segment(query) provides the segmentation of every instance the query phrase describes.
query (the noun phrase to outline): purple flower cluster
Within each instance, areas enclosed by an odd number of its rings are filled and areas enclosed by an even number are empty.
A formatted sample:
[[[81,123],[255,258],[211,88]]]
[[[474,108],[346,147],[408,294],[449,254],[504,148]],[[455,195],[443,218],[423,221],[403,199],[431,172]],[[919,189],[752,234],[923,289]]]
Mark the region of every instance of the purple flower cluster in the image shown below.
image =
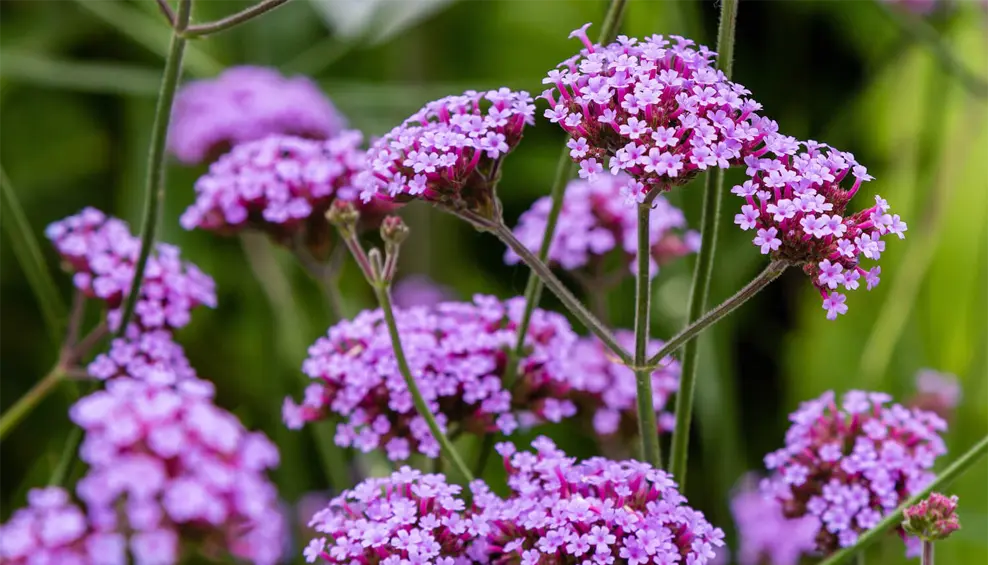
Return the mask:
[[[309,235],[325,227],[325,213],[334,199],[356,201],[359,193],[353,184],[354,177],[365,165],[365,153],[360,148],[362,133],[349,130],[323,141],[276,135],[238,145],[211,165],[208,172],[195,183],[197,198],[181,217],[181,225],[187,229],[199,228],[229,234],[248,228],[265,231],[280,243],[290,243],[293,236],[304,229]],[[381,216],[386,206],[383,202],[363,207],[364,215]]]
[[[529,565],[568,564],[610,564],[681,563],[691,565],[705,565],[715,558],[715,548],[723,545],[723,532],[709,523],[702,513],[689,507],[668,474],[637,461],[613,461],[597,457],[579,463],[563,454],[548,438],[540,437],[533,444],[536,453],[515,452],[512,444],[500,444],[497,448],[505,459],[512,496],[500,503],[490,503],[484,510],[490,526],[489,551],[491,562]]]
[[[121,534],[108,531],[93,531],[84,513],[70,501],[68,493],[57,487],[40,488],[28,491],[28,506],[15,511],[8,522],[0,526],[0,561],[9,565],[47,564],[70,565],[126,565],[126,541]]]
[[[127,377],[145,381],[166,383],[176,380],[196,379],[196,374],[180,345],[174,341],[171,333],[164,330],[158,330],[139,332],[135,326],[130,326],[125,337],[113,339],[109,351],[99,355],[87,366],[87,371],[90,376],[103,380],[118,377]]]
[[[571,387],[572,393],[581,409],[593,413],[593,427],[597,434],[604,436],[620,434],[626,437],[634,437],[638,435],[637,396],[636,378],[633,371],[616,359],[598,338],[592,336],[579,339],[566,361],[572,364],[567,373],[567,381]],[[657,414],[660,431],[671,431],[674,427],[676,417],[665,409],[670,397],[678,391],[681,367],[675,359],[668,357],[652,372],[653,405]],[[634,333],[626,330],[617,332],[616,336],[623,347],[634,347]],[[651,340],[649,344],[650,354],[656,353],[664,344],[658,340]]]
[[[614,175],[599,175],[592,180],[574,180],[567,186],[562,207],[549,252],[549,260],[567,270],[586,269],[592,272],[600,271],[609,253],[616,250],[628,259],[629,265],[634,265],[637,254],[637,209],[621,203],[621,194],[630,179],[624,174]],[[698,250],[700,238],[698,232],[690,231],[681,236],[677,231],[687,227],[684,213],[659,195],[653,202],[650,217],[649,234],[652,276],[657,273],[659,265]],[[542,197],[536,201],[530,209],[521,215],[514,231],[517,238],[531,250],[538,250],[543,238],[552,201],[550,197]],[[509,249],[504,256],[507,264],[517,264],[521,259]]]
[[[409,308],[417,306],[431,307],[455,298],[456,294],[453,289],[436,283],[424,275],[411,275],[400,279],[395,283],[392,292],[394,305],[400,308]]]
[[[783,514],[782,506],[778,500],[766,496],[758,491],[756,479],[749,475],[742,480],[741,489],[732,497],[731,508],[738,533],[739,542],[737,557],[739,565],[799,565],[801,556],[812,555],[815,551],[817,534],[820,528],[820,521],[809,516],[793,519],[786,518]]]
[[[756,114],[762,105],[747,97],[751,93],[741,85],[731,82],[710,63],[716,54],[703,46],[694,49],[692,40],[670,35],[672,42],[658,34],[642,40],[619,35],[617,42],[604,46],[591,43],[586,34],[589,23],[569,35],[581,40],[586,47],[577,55],[563,62],[542,81],[551,87],[540,96],[550,102],[544,116],[570,134],[570,155],[580,166],[580,178],[591,179],[604,171],[605,161],[612,174],[623,171],[632,177],[625,190],[628,197],[641,202],[653,190],[666,190],[686,183],[698,172],[711,167],[727,168],[751,154],[775,149],[777,124]]]
[[[533,124],[535,107],[529,94],[523,91],[516,92],[504,88],[485,92],[469,91],[459,96],[450,96],[430,103],[387,134],[373,143],[368,153],[368,169],[358,177],[357,183],[362,189],[362,198],[367,201],[376,196],[404,202],[416,197],[456,210],[469,210],[489,219],[500,217],[500,210],[494,194],[494,187],[499,179],[502,160],[521,140],[524,127]]]
[[[308,563],[319,561],[332,564],[377,563],[384,565],[463,565],[488,562],[485,550],[486,523],[466,515],[460,486],[447,484],[443,475],[422,473],[405,466],[387,478],[370,478],[333,499],[327,507],[314,515],[308,525],[326,536],[313,539],[303,553]]]
[[[278,507],[275,487],[267,479],[264,472],[278,464],[278,449],[262,434],[246,432],[236,417],[212,404],[213,384],[194,378],[167,380],[168,372],[160,372],[156,381],[121,378],[108,380],[105,388],[81,399],[70,410],[70,418],[86,431],[79,457],[90,466],[88,474],[78,484],[77,493],[86,504],[90,523],[99,530],[130,531],[130,550],[136,564],[168,564],[178,562],[180,537],[193,536],[204,550],[224,548],[234,556],[259,564],[276,564],[282,550],[283,517]]]
[[[181,161],[192,164],[214,158],[240,143],[257,140],[272,134],[287,134],[318,139],[328,138],[336,134],[344,127],[345,121],[332,104],[310,79],[303,77],[285,78],[274,69],[246,66],[228,68],[215,79],[195,81],[184,86],[175,99],[168,138],[168,149]]]
[[[86,208],[78,214],[49,225],[46,233],[70,271],[74,271],[73,284],[88,297],[104,301],[110,310],[108,317],[111,328],[115,329],[120,324],[121,306],[132,282],[141,244],[139,239],[132,235],[126,223],[92,208]],[[199,305],[215,307],[216,299],[213,280],[193,265],[181,261],[179,248],[159,242],[147,262],[133,322],[143,330],[181,328],[189,322],[191,309]]]
[[[922,369],[916,375],[916,392],[907,405],[933,412],[946,420],[950,419],[960,402],[962,392],[960,384],[956,376],[951,374],[939,372],[931,369]]]
[[[816,541],[818,550],[826,554],[855,543],[860,533],[871,528],[906,499],[922,489],[934,476],[930,470],[936,458],[946,452],[946,447],[939,433],[946,429],[946,423],[933,413],[889,403],[892,397],[884,393],[848,391],[837,406],[833,392],[828,392],[817,399],[803,403],[790,417],[792,424],[786,435],[786,446],[766,456],[765,464],[774,474],[762,483],[762,492],[779,500],[787,518],[811,517],[818,521],[820,528]]]
[[[865,168],[857,163],[852,155],[813,141],[799,142],[789,137],[773,149],[775,157],[746,157],[748,180],[731,191],[746,201],[734,221],[744,230],[756,229],[756,236],[753,241],[763,254],[800,265],[822,295],[828,319],[833,320],[847,311],[846,296],[836,289],[856,290],[863,278],[869,291],[879,283],[880,266],[866,270],[859,265],[861,257],[877,261],[886,248],[882,236],[894,234],[903,239],[907,226],[897,214],[890,214],[887,202],[879,196],[875,196],[875,205],[851,215],[844,215],[847,205],[863,183],[872,179]]]
[[[567,387],[564,360],[576,338],[564,316],[536,309],[526,336],[526,354],[521,360],[512,393],[504,388],[502,381],[507,363],[507,352],[514,346],[525,299],[515,298],[504,301],[479,294],[472,302],[450,302],[431,307],[418,307],[394,311],[410,370],[442,429],[455,424],[463,431],[484,434],[498,430],[509,435],[517,426],[546,421],[558,422],[576,413],[575,405],[566,398]],[[397,367],[392,344],[380,309],[361,313],[351,321],[341,321],[311,347],[302,371],[316,381],[308,386],[301,406],[286,398],[282,416],[289,427],[294,428],[333,413],[343,420],[337,427],[336,442],[343,447],[353,446],[368,452],[383,446],[390,460],[404,460],[415,452],[436,458],[441,448],[414,407],[411,394]]]

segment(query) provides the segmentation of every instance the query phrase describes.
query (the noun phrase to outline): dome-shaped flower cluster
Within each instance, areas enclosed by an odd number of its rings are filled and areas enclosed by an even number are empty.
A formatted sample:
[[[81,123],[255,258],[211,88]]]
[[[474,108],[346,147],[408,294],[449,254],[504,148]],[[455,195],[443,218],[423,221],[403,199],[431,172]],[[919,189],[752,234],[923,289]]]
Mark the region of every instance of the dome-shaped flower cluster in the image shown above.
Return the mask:
[[[525,341],[526,354],[520,361],[517,377],[511,393],[502,386],[509,351],[514,345],[524,305],[522,297],[503,301],[489,296],[476,296],[472,303],[442,303],[434,307],[396,308],[395,315],[408,365],[428,405],[443,429],[455,424],[462,431],[484,434],[496,431],[511,433],[521,423],[556,421],[575,414],[576,408],[565,396],[567,388],[563,360],[576,338],[564,316],[539,310],[534,311]],[[301,406],[286,398],[283,414],[287,426],[294,428],[332,413],[343,420],[337,425],[336,442],[343,447],[354,446],[366,452],[383,446],[391,460],[404,460],[413,452],[435,458],[441,449],[414,407],[412,397],[396,364],[392,344],[380,309],[361,313],[351,321],[341,321],[311,347],[302,371],[316,381],[308,386]]]
[[[833,392],[827,392],[818,399],[806,402],[790,418],[792,425],[786,433],[786,446],[764,457],[766,466],[774,474],[762,483],[763,492],[779,500],[787,518],[812,517],[820,524],[816,549],[826,554],[855,543],[860,533],[871,528],[910,496],[923,489],[935,475],[930,471],[936,458],[946,452],[946,447],[939,433],[946,429],[946,423],[935,414],[890,403],[892,397],[883,393],[848,391],[838,407]]]
[[[111,342],[109,351],[100,354],[87,366],[87,374],[101,380],[117,377],[128,377],[147,381],[168,383],[175,380],[196,379],[196,374],[180,345],[174,341],[171,333],[164,330],[156,330],[140,333],[135,326],[130,326],[125,337],[117,338]]]
[[[521,140],[524,127],[534,123],[534,106],[530,95],[523,91],[516,92],[503,88],[486,92],[468,91],[459,96],[450,96],[430,103],[387,134],[374,142],[368,152],[368,170],[357,178],[365,201],[377,196],[402,201],[419,198],[457,210],[465,209],[480,214],[486,219],[500,218],[500,211],[493,190],[500,176],[500,164]]]
[[[751,93],[741,85],[730,82],[711,62],[715,54],[702,45],[694,49],[692,40],[670,35],[671,42],[659,34],[642,40],[620,36],[617,42],[604,46],[591,43],[586,34],[588,24],[570,34],[582,41],[586,47],[577,55],[563,62],[542,81],[551,87],[542,94],[550,106],[544,116],[570,134],[570,155],[580,166],[580,178],[592,178],[609,168],[613,174],[623,170],[634,179],[627,184],[626,195],[640,202],[653,190],[665,190],[688,182],[697,172],[712,167],[726,168],[741,161],[746,155],[775,148],[777,123],[755,114],[762,106],[747,96]]]
[[[605,436],[616,434],[632,437],[638,435],[637,396],[636,378],[633,371],[618,360],[597,337],[591,336],[579,339],[567,359],[571,366],[567,373],[567,380],[578,405],[593,414],[593,427],[596,433]],[[652,373],[653,405],[658,416],[660,431],[671,431],[675,424],[675,416],[666,409],[670,397],[678,391],[681,368],[679,362],[669,356]],[[630,348],[634,346],[634,333],[626,330],[616,332],[617,339],[623,347]],[[657,353],[664,343],[658,340],[649,340],[649,354]]]
[[[327,507],[314,515],[308,525],[324,536],[313,539],[303,553],[308,563],[320,562],[344,565],[353,563],[462,565],[489,562],[485,552],[486,524],[467,515],[460,485],[448,485],[443,475],[422,473],[405,466],[386,478],[370,478],[333,499]]]
[[[118,533],[92,530],[84,513],[70,501],[68,493],[56,486],[28,491],[28,506],[15,511],[5,524],[0,525],[0,561],[9,565],[57,564],[62,565],[123,565],[127,563],[125,537]]]
[[[567,270],[586,269],[592,272],[601,268],[606,257],[613,251],[617,251],[627,258],[629,265],[634,265],[637,254],[637,210],[621,202],[621,192],[629,180],[626,175],[599,175],[591,181],[575,180],[568,184],[548,257],[550,261]],[[687,227],[684,213],[659,195],[653,202],[650,215],[649,234],[652,276],[657,274],[659,265],[698,250],[700,238],[697,232],[689,231],[682,235],[676,231]],[[517,238],[530,249],[538,250],[543,239],[552,202],[551,197],[542,197],[536,201],[530,209],[522,214],[514,231]],[[504,254],[507,264],[516,264],[521,260],[511,249]]]
[[[190,82],[179,91],[174,102],[168,138],[168,149],[183,162],[193,164],[215,157],[240,143],[257,140],[272,134],[286,134],[318,139],[330,138],[345,126],[345,121],[332,104],[311,80],[305,77],[285,78],[274,69],[246,66],[229,68],[216,78]]]
[[[238,145],[211,165],[208,172],[195,183],[197,198],[181,217],[181,225],[187,229],[199,228],[229,234],[248,228],[266,231],[278,242],[289,243],[294,235],[305,227],[308,232],[326,228],[324,214],[334,199],[356,201],[359,193],[353,184],[354,177],[365,165],[365,153],[360,147],[362,136],[361,132],[347,130],[323,142],[278,134]],[[378,203],[362,207],[374,216],[384,212],[385,203]]]
[[[855,290],[863,277],[869,291],[879,283],[880,266],[866,270],[859,265],[862,257],[877,261],[886,248],[882,236],[895,233],[901,240],[908,226],[897,215],[890,214],[887,202],[879,196],[875,196],[875,205],[851,215],[845,215],[846,206],[864,182],[872,179],[865,168],[856,162],[853,155],[812,141],[798,143],[791,139],[785,146],[775,149],[776,157],[746,157],[748,180],[731,190],[746,201],[734,221],[744,230],[756,229],[754,244],[773,258],[801,265],[823,297],[823,306],[831,320],[847,311],[846,296],[836,289]]]
[[[723,532],[709,523],[702,513],[689,507],[668,474],[637,461],[613,461],[597,457],[578,463],[557,449],[551,441],[543,437],[533,443],[536,453],[516,452],[511,444],[499,444],[498,449],[505,459],[512,496],[502,503],[489,505],[484,511],[490,526],[489,553],[492,562],[532,565],[599,563],[625,563],[632,565],[651,563],[677,563],[699,565],[712,562],[716,555],[715,548],[723,545]]]
[[[111,328],[116,328],[120,322],[122,303],[131,286],[140,249],[140,240],[132,235],[126,223],[92,208],[86,208],[78,214],[49,225],[45,232],[65,262],[67,269],[75,273],[73,279],[75,286],[88,297],[104,301],[110,310],[108,317]],[[199,305],[215,307],[216,298],[213,280],[190,263],[181,261],[179,249],[175,246],[158,243],[147,261],[133,322],[143,330],[181,328],[189,322],[191,309]]]
[[[166,383],[161,372],[155,382],[126,378],[110,379],[105,389],[80,399],[70,410],[70,418],[86,431],[79,457],[91,467],[76,489],[87,507],[90,520],[98,530],[130,531],[130,548],[136,564],[174,564],[180,556],[179,536],[195,538],[204,552],[224,550],[237,557],[258,564],[276,564],[282,550],[283,520],[274,486],[264,473],[278,464],[277,448],[261,433],[247,433],[236,417],[212,404],[212,384],[192,377]]]
[[[750,475],[743,478],[740,490],[733,495],[731,502],[731,508],[738,534],[737,562],[741,565],[799,565],[802,555],[812,555],[815,551],[817,534],[820,528],[820,521],[810,516],[792,519],[784,517],[781,502],[758,491],[756,479]]]

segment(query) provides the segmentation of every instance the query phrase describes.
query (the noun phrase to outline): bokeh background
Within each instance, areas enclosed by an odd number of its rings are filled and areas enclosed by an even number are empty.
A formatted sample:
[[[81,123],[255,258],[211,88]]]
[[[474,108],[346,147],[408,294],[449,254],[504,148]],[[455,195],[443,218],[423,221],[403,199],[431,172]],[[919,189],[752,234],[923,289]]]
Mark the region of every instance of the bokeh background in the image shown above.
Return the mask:
[[[868,1],[743,1],[739,11],[735,73],[787,133],[852,151],[876,178],[857,199],[864,203],[880,192],[910,225],[906,241],[891,240],[882,259],[883,282],[875,291],[851,293],[849,315],[828,323],[810,283],[793,270],[703,338],[688,498],[730,533],[729,491],[745,471],[761,467],[761,455],[781,445],[787,415],[802,401],[829,389],[863,388],[889,391],[901,400],[913,393],[916,370],[926,367],[957,374],[965,393],[948,435],[951,459],[988,431],[988,135],[986,103],[933,56],[929,42],[899,26],[878,4]],[[0,159],[39,239],[45,226],[90,204],[138,224],[150,124],[169,32],[151,0],[4,1],[0,7]],[[254,22],[190,46],[184,79],[213,76],[229,65],[250,63],[313,76],[355,126],[370,135],[383,133],[429,100],[468,89],[508,87],[540,93],[542,75],[578,49],[566,34],[586,21],[602,21],[604,0],[297,0]],[[177,336],[200,375],[216,381],[220,404],[234,411],[248,427],[262,429],[278,442],[284,460],[275,477],[287,505],[326,487],[311,434],[287,431],[280,423],[281,398],[299,394],[304,383],[299,367],[308,347],[328,324],[321,292],[287,254],[261,238],[223,239],[179,228],[177,217],[192,200],[192,183],[202,171],[171,164],[160,239],[181,245],[185,256],[217,279],[219,308],[199,311]],[[522,293],[528,271],[503,265],[500,243],[424,206],[413,205],[402,213],[413,229],[400,272],[425,274],[465,297],[480,291],[506,297]],[[57,351],[5,232],[1,245],[0,407],[7,408],[50,368]],[[77,391],[66,383],[1,444],[0,518],[22,504],[28,488],[46,483],[70,428],[66,412]],[[542,119],[507,162],[499,191],[510,223],[549,188],[563,134]],[[623,29],[628,35],[680,34],[713,46],[718,8],[713,2],[630,0]],[[960,495],[963,529],[937,552],[944,563],[985,563],[988,558],[988,463],[982,461],[949,490]],[[959,2],[930,21],[951,53],[975,75],[988,76],[988,13],[978,5]],[[720,301],[753,276],[766,261],[731,222],[737,202],[726,195],[711,300]],[[654,287],[653,335],[667,337],[683,325],[692,260],[664,267]],[[349,313],[368,307],[373,297],[351,264],[343,282]],[[246,1],[197,1],[195,20],[213,19],[242,8]],[[696,182],[670,195],[698,226],[701,190]],[[616,324],[631,327],[630,282],[608,298]],[[593,443],[564,428],[549,430],[573,455],[591,455]],[[870,561],[893,564],[902,561],[901,545],[892,537],[871,550]],[[58,272],[56,256],[42,238],[42,249],[68,302],[71,280]],[[548,295],[542,304],[559,307]]]

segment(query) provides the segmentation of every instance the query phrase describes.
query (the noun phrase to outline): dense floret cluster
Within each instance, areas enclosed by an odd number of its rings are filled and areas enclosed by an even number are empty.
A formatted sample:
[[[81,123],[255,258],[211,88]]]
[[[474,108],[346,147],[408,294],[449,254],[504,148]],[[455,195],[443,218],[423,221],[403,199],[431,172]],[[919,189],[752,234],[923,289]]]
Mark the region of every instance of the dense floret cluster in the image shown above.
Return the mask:
[[[784,516],[782,506],[777,499],[765,496],[757,487],[757,479],[750,475],[743,478],[740,490],[731,498],[731,508],[738,534],[739,545],[736,554],[739,565],[800,565],[801,557],[814,554],[816,547],[816,537],[820,528],[820,521],[811,516],[789,519]]]
[[[150,382],[166,382],[196,378],[195,370],[191,366],[181,346],[174,341],[171,333],[164,330],[156,330],[140,333],[131,325],[125,337],[117,338],[111,342],[109,351],[98,355],[87,367],[87,374],[101,380],[118,377],[127,377]]]

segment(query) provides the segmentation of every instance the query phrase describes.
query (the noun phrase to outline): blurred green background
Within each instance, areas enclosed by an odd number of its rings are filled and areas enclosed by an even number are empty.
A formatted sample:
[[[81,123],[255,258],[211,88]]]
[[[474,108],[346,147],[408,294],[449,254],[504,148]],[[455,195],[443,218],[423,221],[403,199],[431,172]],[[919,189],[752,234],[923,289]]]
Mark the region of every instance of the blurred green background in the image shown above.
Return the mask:
[[[878,5],[867,1],[745,2],[740,5],[734,73],[789,135],[820,140],[854,153],[876,178],[857,199],[864,206],[879,192],[910,225],[906,241],[891,240],[881,262],[883,281],[876,291],[851,293],[849,315],[828,323],[813,288],[800,272],[791,272],[704,337],[688,498],[730,533],[729,489],[746,470],[760,468],[761,455],[781,445],[787,415],[802,401],[828,389],[869,388],[909,397],[917,369],[928,367],[958,375],[965,394],[948,436],[952,459],[988,431],[988,131],[985,99],[972,96],[922,41],[901,31]],[[45,226],[90,204],[138,224],[153,107],[169,33],[152,0],[4,1],[0,7],[0,159],[39,239]],[[566,34],[589,20],[598,28],[606,6],[604,0],[349,1],[297,0],[254,22],[190,46],[184,78],[211,77],[228,65],[250,63],[313,75],[357,129],[379,135],[431,99],[473,88],[510,87],[540,93],[542,75],[578,49]],[[302,391],[301,363],[308,345],[327,329],[321,293],[288,255],[260,238],[221,238],[181,230],[176,219],[193,198],[192,183],[202,171],[171,164],[160,239],[181,245],[185,256],[217,279],[219,308],[197,311],[178,337],[200,375],[216,381],[220,404],[235,412],[249,428],[262,429],[280,445],[284,461],[274,477],[287,503],[326,486],[311,434],[287,431],[280,423],[281,398]],[[416,204],[402,212],[414,231],[403,258],[402,273],[424,273],[467,297],[479,291],[506,297],[522,293],[528,271],[504,266],[500,243],[432,210]],[[57,352],[5,232],[1,246],[0,407],[7,408],[50,368]],[[65,384],[0,445],[0,517],[23,504],[26,489],[46,483],[70,428],[66,413],[76,389]],[[499,191],[510,223],[536,198],[548,192],[562,138],[561,131],[541,119],[507,162]],[[712,46],[718,12],[713,2],[630,0],[623,29],[628,35],[681,34]],[[949,490],[960,495],[962,530],[937,550],[944,563],[985,563],[988,558],[988,464],[983,460]],[[766,261],[731,222],[737,202],[726,195],[711,301],[720,301],[754,275]],[[934,22],[946,45],[973,73],[988,77],[988,17],[978,6],[964,3]],[[665,268],[655,284],[653,330],[656,337],[670,336],[684,321],[691,265],[683,261]],[[345,274],[344,291],[351,314],[371,304],[372,296],[351,264]],[[213,19],[242,8],[246,1],[197,1],[195,21]],[[701,192],[696,183],[670,195],[697,227]],[[627,328],[632,322],[629,285],[610,297],[613,320]],[[573,454],[588,456],[591,444],[563,427],[550,432]],[[902,562],[901,544],[891,538],[871,550],[875,563]],[[67,303],[72,289],[45,240],[42,249]],[[550,295],[542,304],[557,309]]]

